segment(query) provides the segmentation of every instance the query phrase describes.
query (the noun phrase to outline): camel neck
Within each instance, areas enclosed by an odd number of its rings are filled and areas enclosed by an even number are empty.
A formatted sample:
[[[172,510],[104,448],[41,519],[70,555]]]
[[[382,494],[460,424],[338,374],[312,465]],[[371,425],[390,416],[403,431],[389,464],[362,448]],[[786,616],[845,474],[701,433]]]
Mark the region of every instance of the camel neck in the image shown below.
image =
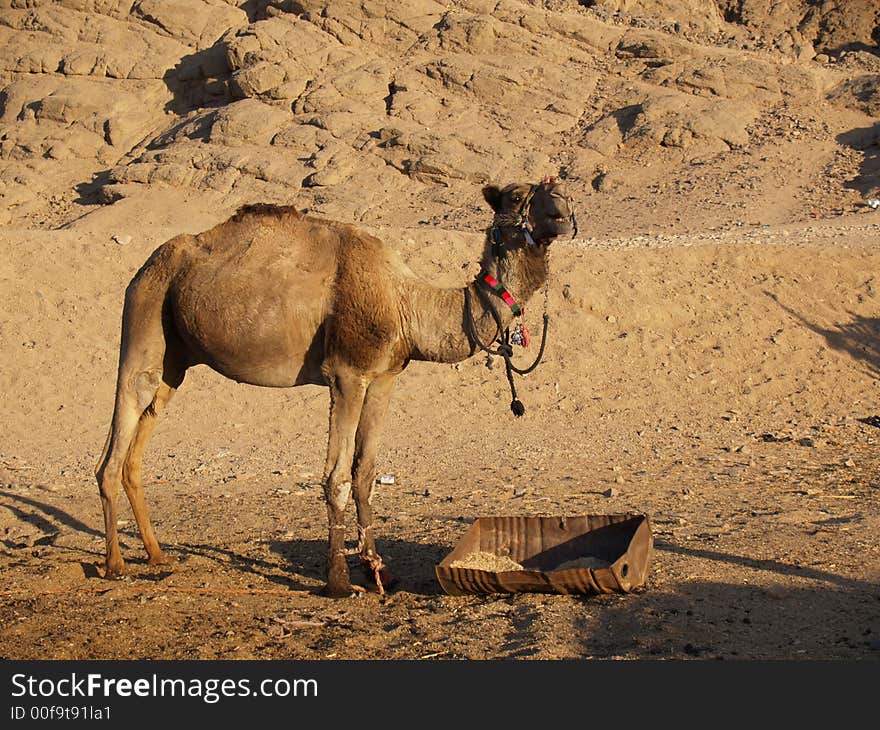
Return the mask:
[[[526,247],[522,247],[507,253],[499,259],[490,255],[485,257],[482,263],[482,270],[489,273],[498,283],[501,289],[506,290],[520,307],[525,308],[526,303],[533,295],[547,280],[549,272],[546,254]],[[514,310],[511,314],[518,315],[519,311]]]
[[[435,362],[454,363],[467,359],[479,350],[473,339],[471,325],[468,320],[472,317],[476,332],[483,343],[490,344],[499,334],[497,321],[501,322],[502,330],[514,320],[514,311],[504,300],[477,278],[462,288],[450,289],[439,289],[420,282],[411,290],[408,305],[410,359]],[[484,260],[483,269],[500,281],[504,288],[512,294],[517,304],[524,308],[527,301],[546,280],[547,266],[543,256],[518,251],[510,254],[496,267]],[[468,311],[468,297],[472,310]]]

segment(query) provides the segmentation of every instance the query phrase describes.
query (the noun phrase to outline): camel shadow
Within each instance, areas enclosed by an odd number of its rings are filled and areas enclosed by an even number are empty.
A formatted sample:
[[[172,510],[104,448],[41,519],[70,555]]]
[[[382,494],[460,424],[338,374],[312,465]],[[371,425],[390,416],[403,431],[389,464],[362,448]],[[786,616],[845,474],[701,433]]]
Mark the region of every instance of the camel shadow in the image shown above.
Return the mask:
[[[853,178],[844,183],[845,188],[855,190],[864,195],[877,191],[880,186],[880,123],[875,123],[873,126],[853,129],[847,132],[839,134],[835,139],[841,144],[864,154],[858,174]],[[857,97],[859,92],[856,90]]]
[[[21,521],[37,528],[43,535],[25,544],[8,537],[1,539],[0,544],[14,551],[37,545],[51,545],[56,549],[73,550],[93,555],[103,561],[103,553],[83,548],[61,547],[53,544],[60,531],[60,526],[65,526],[78,533],[103,539],[105,533],[91,527],[63,510],[50,504],[6,490],[0,490],[0,506],[9,510]],[[278,565],[224,548],[196,543],[164,543],[172,558],[176,555],[204,558],[294,590],[314,590],[314,586],[310,586],[297,582],[293,576],[277,575]],[[121,537],[132,539],[132,546],[140,544],[140,538],[135,528],[120,530]],[[138,575],[138,579],[159,581],[168,576],[168,570]],[[144,556],[126,555],[126,562],[132,565],[144,566],[148,563]],[[96,566],[90,563],[81,563],[87,577],[98,577]],[[15,555],[4,550],[3,553],[10,557]]]
[[[433,567],[449,552],[450,546],[418,543],[392,539],[388,540],[377,540],[377,549],[397,581],[391,591],[401,591],[428,596],[442,594],[442,589],[436,579]],[[270,550],[284,558],[293,572],[324,581],[327,555],[327,542],[323,540],[288,540],[269,542]],[[348,563],[353,583],[360,583],[362,578],[358,556],[348,556]]]
[[[276,571],[280,568],[277,564],[248,555],[244,555],[233,550],[226,548],[198,543],[175,543],[167,545],[170,556],[200,557],[242,573],[246,573],[291,590],[316,592],[321,586],[309,585],[297,580],[296,575],[279,575]],[[323,573],[313,575],[304,571],[294,570],[296,574],[317,578],[323,581]]]
[[[786,312],[808,329],[822,336],[832,349],[846,353],[865,366],[870,375],[875,378],[880,378],[880,317],[866,317],[849,312],[852,319],[849,323],[839,324],[826,328],[810,322],[802,315],[780,302],[775,294],[765,291],[765,295],[772,299]]]
[[[0,490],[0,506],[4,507],[12,512],[22,521],[33,525],[45,533],[47,537],[54,536],[59,532],[58,524],[68,527],[77,532],[102,538],[104,534],[90,527],[75,517],[59,508],[32,498],[6,490]]]

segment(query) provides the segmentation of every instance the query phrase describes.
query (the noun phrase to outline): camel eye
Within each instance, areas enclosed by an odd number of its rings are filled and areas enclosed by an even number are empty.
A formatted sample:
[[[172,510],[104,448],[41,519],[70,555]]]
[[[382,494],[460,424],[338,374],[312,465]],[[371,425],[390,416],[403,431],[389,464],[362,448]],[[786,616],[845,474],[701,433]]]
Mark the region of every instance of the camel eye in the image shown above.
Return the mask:
[[[517,203],[518,203],[522,200],[522,196],[520,193],[516,192],[517,193],[512,193],[511,198],[512,202]]]

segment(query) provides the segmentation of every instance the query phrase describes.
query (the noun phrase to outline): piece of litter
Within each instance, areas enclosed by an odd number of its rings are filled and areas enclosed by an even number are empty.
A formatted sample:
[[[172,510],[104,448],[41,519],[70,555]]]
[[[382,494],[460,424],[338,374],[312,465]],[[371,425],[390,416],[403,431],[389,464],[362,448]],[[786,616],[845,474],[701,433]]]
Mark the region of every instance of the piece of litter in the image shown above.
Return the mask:
[[[377,481],[380,484],[390,485],[395,483],[395,475],[384,474],[380,475]]]
[[[874,198],[866,200],[866,204],[871,208],[876,210],[876,209],[880,208],[880,199]]]

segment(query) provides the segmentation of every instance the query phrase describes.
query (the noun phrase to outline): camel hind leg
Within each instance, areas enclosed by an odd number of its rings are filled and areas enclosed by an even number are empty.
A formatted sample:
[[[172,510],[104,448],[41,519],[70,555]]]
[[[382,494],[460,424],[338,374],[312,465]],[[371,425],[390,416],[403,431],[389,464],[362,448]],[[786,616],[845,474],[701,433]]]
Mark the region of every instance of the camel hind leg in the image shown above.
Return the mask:
[[[141,480],[142,456],[159,411],[182,381],[187,366],[185,353],[166,305],[169,280],[168,265],[175,248],[166,244],[157,250],[132,280],[127,289],[123,309],[120,353],[113,418],[104,450],[95,470],[103,509],[106,541],[106,576],[112,577],[124,574],[124,564],[119,547],[117,527],[117,503],[120,486],[125,488],[151,562],[162,562],[164,558],[149,521]]]
[[[120,367],[113,418],[105,449],[95,471],[103,509],[106,544],[106,577],[116,577],[124,574],[125,568],[119,547],[117,524],[117,502],[119,490],[123,480],[123,472],[130,449],[137,435],[142,416],[157,395],[161,382],[159,374],[153,370],[132,369]]]
[[[128,498],[151,565],[169,563],[156,538],[149,517],[142,481],[142,462],[145,449],[160,413],[183,380],[184,367],[169,368],[167,361],[162,376],[157,376],[155,370],[137,370],[127,375],[120,374],[112,425],[101,457],[95,470],[104,513],[106,544],[106,577],[114,577],[124,574],[125,568],[119,547],[117,524],[117,506],[119,487],[123,487]]]

